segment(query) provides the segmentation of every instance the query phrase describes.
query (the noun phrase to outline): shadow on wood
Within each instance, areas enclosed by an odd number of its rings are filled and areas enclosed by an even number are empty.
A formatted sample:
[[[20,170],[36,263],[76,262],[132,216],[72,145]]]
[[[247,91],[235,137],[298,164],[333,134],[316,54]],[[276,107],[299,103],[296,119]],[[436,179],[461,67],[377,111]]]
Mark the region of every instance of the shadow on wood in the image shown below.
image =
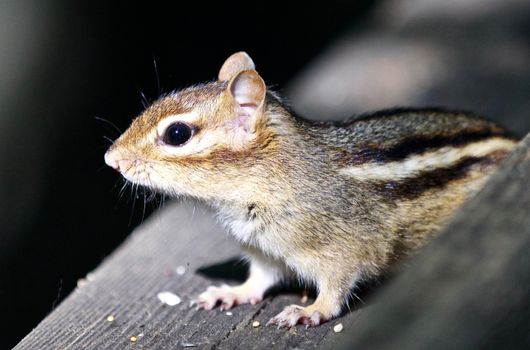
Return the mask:
[[[248,267],[245,262],[242,261],[240,257],[234,257],[225,261],[201,267],[196,270],[196,273],[212,280],[218,280],[218,279],[226,281],[226,280],[234,282],[244,282],[248,273]]]

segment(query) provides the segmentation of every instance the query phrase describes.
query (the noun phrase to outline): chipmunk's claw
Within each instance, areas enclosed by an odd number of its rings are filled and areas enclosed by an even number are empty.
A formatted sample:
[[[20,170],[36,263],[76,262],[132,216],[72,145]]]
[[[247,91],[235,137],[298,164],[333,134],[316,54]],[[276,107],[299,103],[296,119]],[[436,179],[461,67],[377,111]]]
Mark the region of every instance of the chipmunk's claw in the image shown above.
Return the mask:
[[[298,324],[303,324],[308,328],[314,326],[318,326],[326,320],[320,311],[311,311],[310,309],[306,308],[296,305],[291,305],[286,307],[285,307],[283,311],[268,321],[267,326],[272,325],[277,325],[278,328],[290,328],[295,326]]]

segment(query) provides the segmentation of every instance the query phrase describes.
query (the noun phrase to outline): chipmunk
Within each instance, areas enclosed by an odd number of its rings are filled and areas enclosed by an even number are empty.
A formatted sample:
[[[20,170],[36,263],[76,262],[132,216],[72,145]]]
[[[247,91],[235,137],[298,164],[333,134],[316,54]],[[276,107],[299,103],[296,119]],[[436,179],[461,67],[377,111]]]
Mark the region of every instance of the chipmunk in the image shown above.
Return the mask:
[[[217,81],[193,86],[164,96],[147,108],[114,143],[105,154],[106,164],[119,171],[129,181],[170,195],[195,197],[208,203],[217,211],[219,220],[241,245],[250,264],[249,278],[239,286],[210,287],[195,300],[197,306],[209,310],[220,304],[223,310],[239,304],[260,302],[268,289],[285,279],[296,278],[314,285],[318,294],[314,303],[305,307],[291,304],[268,322],[279,327],[290,327],[300,324],[316,326],[339,315],[355,287],[360,281],[377,277],[396,261],[418,248],[441,227],[461,204],[478,190],[516,143],[503,129],[488,121],[463,113],[416,109],[385,111],[340,122],[314,122],[293,115],[277,94],[267,89],[251,58],[242,51],[228,57],[220,70]]]

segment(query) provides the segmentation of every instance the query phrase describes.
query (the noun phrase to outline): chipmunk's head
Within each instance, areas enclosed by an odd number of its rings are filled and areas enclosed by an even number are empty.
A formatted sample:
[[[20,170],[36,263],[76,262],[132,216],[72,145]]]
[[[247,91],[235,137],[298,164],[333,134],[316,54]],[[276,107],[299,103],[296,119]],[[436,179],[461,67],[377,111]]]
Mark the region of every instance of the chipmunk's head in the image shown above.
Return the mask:
[[[245,52],[238,52],[229,57],[223,65],[215,82],[194,86],[168,95],[158,100],[133,121],[129,129],[118,138],[105,155],[106,163],[118,171],[129,181],[171,194],[179,194],[195,196],[202,198],[223,197],[237,190],[244,191],[246,186],[251,186],[248,179],[256,165],[263,161],[265,155],[273,145],[274,134],[267,127],[266,99],[267,91],[264,81],[256,71],[253,61]]]

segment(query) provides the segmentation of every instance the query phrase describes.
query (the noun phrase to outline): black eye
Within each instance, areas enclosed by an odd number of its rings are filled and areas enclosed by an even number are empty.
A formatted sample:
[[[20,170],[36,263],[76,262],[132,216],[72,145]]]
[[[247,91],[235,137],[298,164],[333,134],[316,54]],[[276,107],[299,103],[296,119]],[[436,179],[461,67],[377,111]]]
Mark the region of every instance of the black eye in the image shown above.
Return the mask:
[[[187,142],[191,137],[193,133],[191,127],[184,123],[178,122],[168,126],[164,133],[163,138],[163,143],[173,146],[179,146]]]

